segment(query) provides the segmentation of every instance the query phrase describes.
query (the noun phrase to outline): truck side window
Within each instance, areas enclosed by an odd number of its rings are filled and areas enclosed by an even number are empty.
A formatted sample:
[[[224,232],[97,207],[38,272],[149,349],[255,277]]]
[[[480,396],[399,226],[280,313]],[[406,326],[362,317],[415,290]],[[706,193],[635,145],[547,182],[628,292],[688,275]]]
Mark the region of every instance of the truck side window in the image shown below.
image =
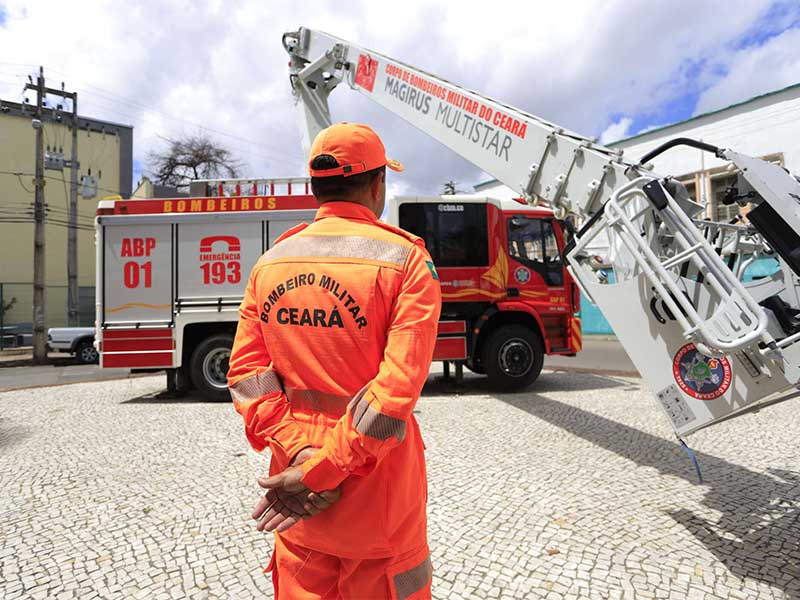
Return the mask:
[[[516,216],[508,219],[508,243],[510,256],[540,274],[547,285],[554,286],[563,285],[563,269],[556,236],[552,224],[549,220],[538,219],[521,216]]]
[[[489,266],[486,204],[479,203],[406,203],[399,206],[399,223],[400,227],[424,239],[427,249],[437,267],[460,267]]]

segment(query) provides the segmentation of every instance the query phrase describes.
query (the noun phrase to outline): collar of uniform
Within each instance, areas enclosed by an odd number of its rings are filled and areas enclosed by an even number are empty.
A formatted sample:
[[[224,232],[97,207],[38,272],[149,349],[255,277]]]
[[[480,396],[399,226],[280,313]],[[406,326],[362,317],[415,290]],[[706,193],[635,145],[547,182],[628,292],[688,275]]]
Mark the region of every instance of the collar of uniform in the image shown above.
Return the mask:
[[[365,206],[353,202],[339,201],[330,201],[321,205],[316,214],[315,221],[330,217],[337,217],[349,219],[361,220],[369,222],[376,222],[377,218],[371,210]]]

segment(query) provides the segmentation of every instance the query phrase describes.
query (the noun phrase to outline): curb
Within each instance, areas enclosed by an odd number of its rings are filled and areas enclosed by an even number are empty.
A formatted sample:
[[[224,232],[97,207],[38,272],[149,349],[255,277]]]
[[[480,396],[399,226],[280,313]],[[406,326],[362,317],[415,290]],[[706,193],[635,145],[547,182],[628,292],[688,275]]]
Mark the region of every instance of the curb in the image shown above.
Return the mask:
[[[576,373],[623,377],[635,378],[642,379],[641,374],[637,371],[605,369],[600,369],[581,367],[571,367],[545,366],[542,370],[555,372]]]

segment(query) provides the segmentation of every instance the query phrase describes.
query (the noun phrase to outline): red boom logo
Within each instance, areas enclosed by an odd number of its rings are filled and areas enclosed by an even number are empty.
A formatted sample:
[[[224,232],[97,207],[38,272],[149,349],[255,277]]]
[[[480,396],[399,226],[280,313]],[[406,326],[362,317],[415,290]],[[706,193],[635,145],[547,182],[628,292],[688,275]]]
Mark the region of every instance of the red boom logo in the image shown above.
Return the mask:
[[[378,68],[378,61],[367,55],[359,55],[359,59],[355,79],[356,84],[370,92],[374,91],[373,90]]]

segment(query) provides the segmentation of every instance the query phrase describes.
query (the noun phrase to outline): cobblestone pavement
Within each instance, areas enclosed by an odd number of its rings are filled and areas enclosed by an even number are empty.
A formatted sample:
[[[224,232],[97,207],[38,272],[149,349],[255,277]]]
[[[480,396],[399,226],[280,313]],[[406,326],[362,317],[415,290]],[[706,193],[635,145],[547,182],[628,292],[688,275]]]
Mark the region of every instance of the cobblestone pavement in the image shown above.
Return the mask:
[[[430,380],[416,411],[428,446],[430,482],[430,538],[435,568],[434,597],[440,599],[507,598],[660,598],[689,599],[800,598],[800,457],[798,401],[785,403],[692,436],[706,484],[698,485],[690,461],[676,445],[667,424],[639,380],[546,372],[529,392],[502,396],[489,394],[480,380],[470,380],[461,388],[447,388]],[[246,448],[239,418],[228,403],[158,399],[163,376],[0,393],[0,598],[272,598],[271,583],[261,571],[268,561],[271,539],[255,532],[247,516],[259,492],[253,478],[264,471],[264,459]]]

